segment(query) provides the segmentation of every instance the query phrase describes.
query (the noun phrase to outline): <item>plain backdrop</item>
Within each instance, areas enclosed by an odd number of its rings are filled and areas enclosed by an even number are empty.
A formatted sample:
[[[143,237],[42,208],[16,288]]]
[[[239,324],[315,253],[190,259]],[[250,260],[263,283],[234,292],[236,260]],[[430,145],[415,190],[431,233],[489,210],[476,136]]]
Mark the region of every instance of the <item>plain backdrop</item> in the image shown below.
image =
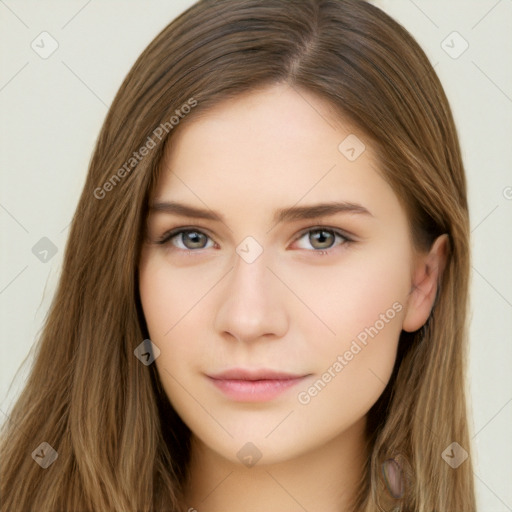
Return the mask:
[[[68,229],[85,177],[93,146],[114,95],[138,55],[165,25],[194,2],[187,0],[133,1],[66,0],[44,2],[0,0],[0,162],[1,178],[0,201],[1,247],[0,299],[2,336],[0,342],[0,422],[4,421],[27,376],[31,361],[29,352],[39,334],[58,281]],[[469,396],[473,415],[470,425],[479,509],[485,512],[512,511],[512,371],[512,272],[511,268],[512,202],[512,0],[377,0],[373,2],[403,24],[423,47],[441,79],[452,106],[459,133],[468,180],[473,252],[471,283],[472,300],[470,326]],[[49,238],[57,253],[37,258],[41,238]],[[53,54],[42,59],[41,53],[53,49],[51,45],[59,44]]]

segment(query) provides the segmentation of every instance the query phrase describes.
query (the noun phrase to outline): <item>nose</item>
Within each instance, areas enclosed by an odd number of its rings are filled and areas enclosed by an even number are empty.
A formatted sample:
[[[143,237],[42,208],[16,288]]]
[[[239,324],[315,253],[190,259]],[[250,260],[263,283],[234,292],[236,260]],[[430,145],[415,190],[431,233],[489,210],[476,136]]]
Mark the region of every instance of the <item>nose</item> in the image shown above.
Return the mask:
[[[218,307],[215,319],[215,331],[224,337],[228,336],[239,341],[250,342],[263,338],[282,337],[288,329],[289,321],[286,306],[286,289],[267,266],[267,261],[264,253],[250,264],[237,255],[234,267],[224,281],[222,292],[218,298]]]

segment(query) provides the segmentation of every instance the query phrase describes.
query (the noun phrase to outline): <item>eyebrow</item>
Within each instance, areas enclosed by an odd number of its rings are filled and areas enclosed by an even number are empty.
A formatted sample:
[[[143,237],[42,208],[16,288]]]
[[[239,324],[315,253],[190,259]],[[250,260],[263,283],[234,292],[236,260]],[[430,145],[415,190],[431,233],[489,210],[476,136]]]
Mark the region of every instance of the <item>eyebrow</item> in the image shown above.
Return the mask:
[[[349,202],[329,202],[306,206],[294,206],[274,211],[273,224],[330,216],[341,213],[360,214],[374,217],[371,212],[360,204]],[[150,213],[162,213],[173,214],[191,218],[211,220],[225,223],[224,217],[220,214],[209,209],[199,208],[176,202],[171,202],[164,201],[153,203],[150,207]]]

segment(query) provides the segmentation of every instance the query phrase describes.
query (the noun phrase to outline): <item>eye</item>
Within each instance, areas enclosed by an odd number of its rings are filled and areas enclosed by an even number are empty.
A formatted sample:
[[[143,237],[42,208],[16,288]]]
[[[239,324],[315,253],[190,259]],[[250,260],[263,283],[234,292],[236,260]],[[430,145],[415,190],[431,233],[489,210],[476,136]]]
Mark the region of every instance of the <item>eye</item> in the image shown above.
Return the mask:
[[[200,231],[193,229],[182,229],[180,230],[175,230],[165,234],[162,239],[157,242],[157,243],[162,245],[170,243],[172,245],[182,250],[206,249],[212,246],[205,245],[209,239],[213,242],[208,235]]]
[[[343,245],[351,241],[346,235],[337,230],[325,227],[316,227],[309,229],[305,232],[301,234],[297,241],[305,239],[307,245],[308,245],[318,252],[332,249],[337,240],[339,245]],[[310,249],[306,246],[302,246],[301,249]]]
[[[353,241],[341,232],[335,229],[320,226],[318,227],[310,228],[295,239],[295,242],[299,242],[304,239],[309,247],[303,245],[298,248],[308,250],[312,247],[313,251],[322,254],[326,254],[326,251],[331,250],[338,241],[338,245],[344,245]],[[191,251],[206,249],[215,246],[215,242],[206,234],[200,230],[189,228],[190,229],[179,228],[166,233],[156,243],[162,245],[171,245],[180,250]]]

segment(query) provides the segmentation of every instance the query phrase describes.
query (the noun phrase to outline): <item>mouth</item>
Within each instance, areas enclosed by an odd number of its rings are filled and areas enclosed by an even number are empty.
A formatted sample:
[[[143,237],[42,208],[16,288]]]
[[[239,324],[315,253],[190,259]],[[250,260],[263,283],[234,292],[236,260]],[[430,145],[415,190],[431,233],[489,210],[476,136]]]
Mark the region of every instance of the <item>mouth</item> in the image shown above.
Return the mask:
[[[243,369],[235,368],[215,374],[208,374],[206,375],[212,384],[226,396],[232,400],[238,402],[263,402],[270,401],[299,383],[309,375],[301,374],[294,374],[267,369]]]

